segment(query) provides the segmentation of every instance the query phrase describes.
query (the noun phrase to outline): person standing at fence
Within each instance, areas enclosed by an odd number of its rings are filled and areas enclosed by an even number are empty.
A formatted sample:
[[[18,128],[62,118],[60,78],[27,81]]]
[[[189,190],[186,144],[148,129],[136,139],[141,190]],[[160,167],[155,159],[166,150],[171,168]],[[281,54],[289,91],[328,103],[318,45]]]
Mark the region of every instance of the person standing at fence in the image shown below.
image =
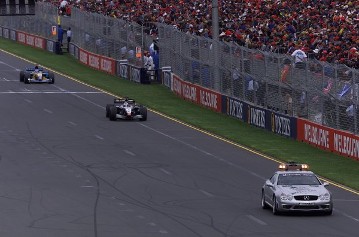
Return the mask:
[[[349,105],[346,109],[347,121],[347,130],[352,131],[350,132],[354,132],[354,121],[355,123],[354,117],[356,109],[357,108],[353,105],[355,104],[353,104]]]
[[[295,67],[301,69],[305,69],[305,68],[307,57],[306,53],[301,49],[297,49],[290,55],[295,58],[294,59]]]
[[[287,82],[287,79],[289,72],[290,74],[291,62],[288,58],[286,58],[283,63],[283,69],[281,70],[281,74],[280,81],[283,82]]]
[[[153,59],[154,67],[153,65],[154,73],[154,80],[157,80],[158,78],[159,60],[159,48],[157,44],[158,43],[157,39],[154,39],[152,44],[149,47],[149,52]]]
[[[308,115],[307,97],[307,93],[306,91],[302,91],[299,99],[300,105],[299,110],[300,108],[298,116],[301,117],[307,117]]]
[[[256,93],[257,99],[257,104],[261,106],[265,106],[266,100],[266,84],[265,80],[261,79],[258,84],[258,89]]]
[[[60,3],[59,10],[59,14],[61,15],[65,15],[66,13],[66,9],[68,6],[68,1],[64,0],[62,0]]]
[[[57,27],[58,31],[57,30],[58,39],[59,44],[60,42],[60,47],[63,46],[63,33],[64,33],[62,28],[61,25],[58,25],[58,29]]]
[[[70,26],[66,32],[67,36],[67,50],[69,53],[69,47],[72,37],[72,31]]]
[[[293,108],[293,100],[290,94],[288,93],[286,93],[284,97],[284,113],[288,115],[293,116],[293,112],[292,114]]]
[[[232,77],[233,83],[233,95],[238,98],[240,97],[241,93],[241,84],[242,76],[241,78],[240,68],[233,65]]]
[[[147,74],[151,77],[155,74],[153,73],[154,67],[154,63],[153,58],[148,51],[145,51],[144,54],[144,68],[146,68],[147,72]]]
[[[257,103],[256,93],[258,89],[259,85],[257,81],[254,80],[251,76],[247,76],[246,79],[248,81],[247,92],[247,98],[250,102],[255,103]]]

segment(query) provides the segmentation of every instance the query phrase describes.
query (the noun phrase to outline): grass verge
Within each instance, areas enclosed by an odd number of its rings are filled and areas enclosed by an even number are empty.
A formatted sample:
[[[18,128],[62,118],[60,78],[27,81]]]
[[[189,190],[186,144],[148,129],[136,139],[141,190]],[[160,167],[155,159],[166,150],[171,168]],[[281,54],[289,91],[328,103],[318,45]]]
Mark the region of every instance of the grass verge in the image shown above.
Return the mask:
[[[359,162],[330,152],[323,151],[309,145],[277,135],[265,130],[256,128],[234,118],[208,110],[192,103],[187,102],[176,96],[167,88],[161,85],[144,85],[135,83],[115,77],[87,67],[81,64],[74,58],[68,54],[60,55],[53,54],[42,50],[33,48],[0,38],[0,48],[14,54],[66,74],[79,80],[107,91],[120,96],[129,96],[152,109],[178,119],[194,126],[205,130],[265,154],[282,161],[288,161],[292,160],[309,164],[312,170],[323,177],[344,185],[353,189],[359,192]]]

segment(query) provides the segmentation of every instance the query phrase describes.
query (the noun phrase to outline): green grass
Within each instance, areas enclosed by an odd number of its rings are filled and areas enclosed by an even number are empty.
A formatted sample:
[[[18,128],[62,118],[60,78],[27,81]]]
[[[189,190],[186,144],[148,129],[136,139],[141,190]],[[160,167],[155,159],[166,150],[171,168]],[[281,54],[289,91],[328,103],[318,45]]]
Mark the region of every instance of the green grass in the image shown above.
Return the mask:
[[[309,164],[312,170],[321,176],[351,188],[357,191],[359,190],[359,162],[346,157],[343,157],[330,152],[323,151],[306,144],[271,133],[271,132],[253,127],[237,119],[211,111],[202,107],[186,101],[174,95],[168,88],[158,84],[144,85],[135,83],[91,69],[81,64],[75,59],[69,55],[57,55],[41,50],[18,44],[12,41],[0,38],[0,48],[19,56],[66,74],[79,80],[120,96],[129,96],[152,109],[218,135],[222,137],[243,145],[279,160],[284,161],[288,161],[292,160]]]

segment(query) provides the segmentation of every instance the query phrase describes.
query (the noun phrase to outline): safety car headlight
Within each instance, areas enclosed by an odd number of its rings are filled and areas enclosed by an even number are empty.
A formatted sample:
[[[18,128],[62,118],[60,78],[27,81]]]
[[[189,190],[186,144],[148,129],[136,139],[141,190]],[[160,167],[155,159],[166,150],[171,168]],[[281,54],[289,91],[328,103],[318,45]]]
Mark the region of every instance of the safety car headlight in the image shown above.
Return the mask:
[[[319,197],[320,200],[325,201],[323,200],[327,201],[330,200],[330,194],[328,193],[324,193],[326,194],[321,194]]]
[[[291,201],[293,198],[294,197],[290,194],[286,194],[282,193],[280,197],[281,201]]]

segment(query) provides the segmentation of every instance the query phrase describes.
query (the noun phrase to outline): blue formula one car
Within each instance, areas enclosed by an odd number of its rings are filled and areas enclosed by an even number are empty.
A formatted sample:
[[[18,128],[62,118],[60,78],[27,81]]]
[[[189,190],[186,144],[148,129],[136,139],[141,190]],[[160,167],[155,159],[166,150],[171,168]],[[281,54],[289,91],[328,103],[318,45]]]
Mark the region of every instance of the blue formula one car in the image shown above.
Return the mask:
[[[41,67],[36,66],[34,67],[30,67],[20,72],[20,82],[24,82],[25,84],[36,83],[43,83],[54,84],[55,80],[55,78],[54,73],[45,70]]]

